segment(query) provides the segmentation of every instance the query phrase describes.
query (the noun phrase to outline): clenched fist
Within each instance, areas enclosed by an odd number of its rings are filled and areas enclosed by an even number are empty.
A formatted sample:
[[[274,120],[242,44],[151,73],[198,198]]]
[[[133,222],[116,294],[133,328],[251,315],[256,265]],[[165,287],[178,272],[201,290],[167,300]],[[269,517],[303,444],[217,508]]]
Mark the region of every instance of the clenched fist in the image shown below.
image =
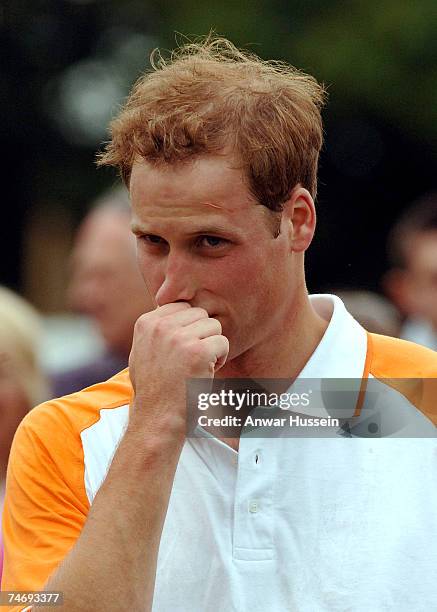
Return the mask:
[[[192,306],[185,302],[169,303],[141,316],[136,322],[132,348],[129,360],[130,376],[135,394],[134,406],[130,416],[130,425],[146,426],[147,431],[153,433],[174,431],[178,433],[185,432],[186,422],[186,381],[190,378],[213,378],[215,372],[225,363],[229,350],[229,341],[222,334],[221,324],[218,320],[210,318],[206,310]]]

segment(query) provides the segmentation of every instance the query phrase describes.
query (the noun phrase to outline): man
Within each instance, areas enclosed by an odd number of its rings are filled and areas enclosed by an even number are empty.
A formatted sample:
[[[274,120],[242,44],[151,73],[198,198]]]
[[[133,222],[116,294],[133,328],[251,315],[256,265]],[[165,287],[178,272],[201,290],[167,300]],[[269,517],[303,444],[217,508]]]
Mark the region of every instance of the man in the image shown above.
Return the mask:
[[[437,351],[437,192],[426,194],[405,211],[392,229],[389,240],[388,249],[392,269],[386,274],[384,281],[385,290],[394,303],[398,306],[407,317],[400,336]]]
[[[141,314],[154,308],[154,304],[144,286],[137,264],[135,242],[130,230],[130,205],[127,190],[122,186],[110,190],[97,200],[79,228],[72,255],[72,274],[69,290],[70,303],[74,310],[90,317],[95,323],[106,345],[106,351],[100,358],[85,365],[56,375],[53,379],[53,393],[56,398],[71,393],[105,380],[127,366],[135,322]]]
[[[109,610],[200,611],[430,610],[434,604],[437,522],[431,490],[436,477],[436,446],[431,402],[425,384],[398,385],[395,377],[425,377],[437,374],[437,357],[426,349],[394,339],[369,334],[347,313],[339,299],[328,296],[307,297],[303,258],[314,234],[317,160],[322,142],[320,111],[323,93],[315,80],[291,68],[242,54],[227,40],[210,40],[184,49],[137,83],[124,109],[112,124],[112,140],[100,163],[118,165],[130,190],[140,269],[158,308],[137,320],[128,370],[93,389],[39,407],[22,425],[15,440],[9,474],[5,520],[6,555],[4,589],[42,589],[63,592],[65,611]],[[377,396],[369,399],[369,411],[385,393],[395,402],[408,432],[412,421],[424,440],[399,439],[375,440],[332,425],[318,438],[246,435],[217,438],[204,430],[187,436],[186,380],[191,379],[288,379],[329,381],[341,377],[360,380],[347,393],[353,416],[365,407],[371,377],[391,377]],[[319,404],[298,411],[323,414]]]

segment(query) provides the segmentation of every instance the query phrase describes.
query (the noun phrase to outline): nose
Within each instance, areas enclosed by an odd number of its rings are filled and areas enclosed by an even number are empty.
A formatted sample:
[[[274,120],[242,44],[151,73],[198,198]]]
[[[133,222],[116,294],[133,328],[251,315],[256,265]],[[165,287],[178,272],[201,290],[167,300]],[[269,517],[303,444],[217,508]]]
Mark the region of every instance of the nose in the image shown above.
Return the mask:
[[[193,266],[189,257],[181,253],[172,253],[170,252],[166,259],[163,279],[155,297],[157,305],[161,306],[165,304],[180,301],[185,301],[190,302],[194,299],[196,292],[196,286]]]

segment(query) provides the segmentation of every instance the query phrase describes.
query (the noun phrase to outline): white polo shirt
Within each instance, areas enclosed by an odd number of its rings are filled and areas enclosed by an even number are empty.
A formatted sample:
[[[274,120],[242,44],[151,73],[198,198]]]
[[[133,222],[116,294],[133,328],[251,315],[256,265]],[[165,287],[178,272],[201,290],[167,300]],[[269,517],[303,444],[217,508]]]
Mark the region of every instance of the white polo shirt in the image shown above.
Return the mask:
[[[280,437],[258,438],[243,434],[237,452],[213,436],[187,439],[179,459],[160,544],[153,607],[153,612],[399,612],[429,612],[437,609],[437,447],[434,424],[401,394],[392,390],[399,398],[399,410],[417,414],[429,438],[385,438],[343,437],[338,427],[332,427],[332,437]],[[127,423],[126,381],[118,392],[114,381],[110,392],[121,397],[110,406],[100,384],[72,397],[62,405],[50,403],[51,415],[62,414],[71,420],[79,398],[84,406],[78,439],[83,456],[83,473],[71,474],[72,460],[57,469],[68,486],[64,496],[71,496],[79,478],[83,477],[83,492],[77,490],[77,507],[91,503],[105,477],[114,451]],[[301,373],[302,378],[358,378],[372,375],[368,334],[347,312],[339,299],[332,296],[312,296],[314,308],[333,312],[325,335]],[[4,527],[11,551],[20,546],[12,528],[24,523],[23,504],[15,506],[12,497]],[[40,532],[43,557],[48,550],[61,557],[57,544]],[[21,579],[10,568],[8,589]],[[29,555],[21,554],[21,568],[30,567]],[[401,343],[396,351],[408,353],[408,343]],[[46,409],[45,433],[52,417]],[[25,479],[17,467],[16,480]],[[89,416],[100,402],[98,414]],[[30,420],[23,427],[31,428],[34,421]],[[14,461],[20,460],[17,450]]]
[[[254,612],[338,612],[429,611],[437,608],[437,445],[435,439],[297,438],[253,438],[242,435],[237,452],[216,438],[188,439],[184,448],[177,471],[161,542],[153,610],[157,612],[249,611]],[[300,375],[309,378],[362,378],[367,353],[367,333],[347,312],[338,298],[332,298],[335,308],[326,334]]]

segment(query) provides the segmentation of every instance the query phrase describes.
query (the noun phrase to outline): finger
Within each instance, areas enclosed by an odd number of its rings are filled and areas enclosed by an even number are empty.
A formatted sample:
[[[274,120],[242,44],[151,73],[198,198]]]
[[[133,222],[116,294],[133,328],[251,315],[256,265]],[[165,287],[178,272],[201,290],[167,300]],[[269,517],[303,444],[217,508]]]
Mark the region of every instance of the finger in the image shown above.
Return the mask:
[[[228,354],[227,352],[226,356],[223,356],[218,359],[214,367],[214,373],[221,369],[225,364],[227,360]]]
[[[163,317],[173,315],[178,312],[187,311],[193,308],[191,306],[188,302],[172,302],[174,303],[169,303],[162,306],[157,306],[156,310],[152,311],[153,316]]]
[[[213,335],[215,336],[210,336],[201,340],[201,342],[206,350],[207,354],[208,361],[214,365],[214,368],[217,363],[226,359],[228,355],[229,351],[229,341],[225,336],[221,335]]]
[[[208,319],[208,314],[206,310],[201,308],[195,307],[190,307],[190,308],[182,310],[177,311],[168,315],[169,317],[169,322],[176,326],[184,327],[202,319]]]
[[[222,327],[220,323],[217,319],[207,318],[202,318],[184,327],[184,332],[188,333],[194,337],[199,339],[203,339],[209,337],[222,334]]]

